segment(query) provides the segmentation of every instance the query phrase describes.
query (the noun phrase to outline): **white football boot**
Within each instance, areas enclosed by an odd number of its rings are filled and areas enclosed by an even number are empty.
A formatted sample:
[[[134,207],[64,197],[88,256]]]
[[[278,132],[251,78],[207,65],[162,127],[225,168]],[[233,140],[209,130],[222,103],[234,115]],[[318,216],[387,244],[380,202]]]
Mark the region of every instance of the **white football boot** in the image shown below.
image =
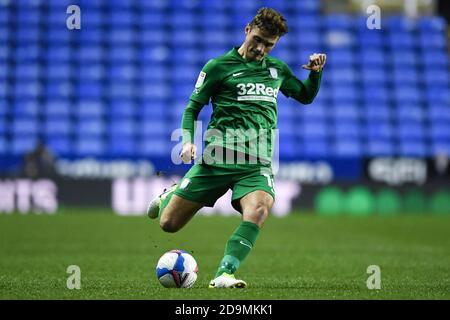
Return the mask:
[[[223,273],[223,274],[216,278],[210,281],[209,287],[207,288],[246,288],[247,286],[246,282],[242,280],[236,279],[234,275],[233,274]]]
[[[171,192],[175,191],[177,184],[174,184],[169,188],[164,189],[163,193],[156,197],[152,200],[151,201],[147,209],[147,216],[151,219],[155,219],[159,216],[159,212],[161,203]]]

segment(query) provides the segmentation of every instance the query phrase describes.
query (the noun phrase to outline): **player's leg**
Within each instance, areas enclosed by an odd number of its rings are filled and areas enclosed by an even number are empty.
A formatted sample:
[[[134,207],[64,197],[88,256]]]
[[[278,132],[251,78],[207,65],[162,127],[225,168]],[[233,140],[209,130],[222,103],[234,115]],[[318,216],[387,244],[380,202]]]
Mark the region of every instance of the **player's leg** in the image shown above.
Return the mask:
[[[219,174],[207,166],[196,164],[188,171],[179,184],[174,185],[157,198],[151,201],[147,212],[149,217],[153,219],[160,217],[160,224],[162,229],[167,232],[175,232],[182,228],[195,214],[201,207],[206,206],[212,207],[218,198],[220,197],[228,190],[230,183],[230,178]]]
[[[245,281],[234,279],[234,274],[245,259],[249,254],[254,246],[260,230],[264,223],[274,202],[273,179],[271,175],[263,175],[256,173],[256,174],[247,176],[236,183],[233,190],[233,206],[243,214],[243,220],[235,230],[227,242],[223,258],[216,273],[215,279],[211,281],[210,287],[236,287],[241,288],[246,286]]]
[[[160,225],[162,229],[166,232],[176,232],[186,225],[189,220],[203,207],[203,204],[185,199],[175,194],[172,194],[166,205],[162,206],[160,216]]]

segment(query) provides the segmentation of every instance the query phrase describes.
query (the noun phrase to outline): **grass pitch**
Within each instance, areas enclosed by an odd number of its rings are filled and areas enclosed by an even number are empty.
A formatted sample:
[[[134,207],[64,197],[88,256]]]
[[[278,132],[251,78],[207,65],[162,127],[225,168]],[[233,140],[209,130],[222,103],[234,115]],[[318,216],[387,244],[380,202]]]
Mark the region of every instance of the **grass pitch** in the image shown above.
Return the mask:
[[[223,253],[225,243],[240,221],[239,214],[229,217],[197,216],[180,232],[173,234],[162,233],[157,222],[144,217],[119,217],[105,210],[65,209],[53,216],[35,215],[0,215],[0,299],[450,299],[450,216],[429,215],[377,217],[323,217],[307,214],[292,214],[285,218],[269,217],[253,251],[236,274],[248,282],[249,288],[242,290],[219,290],[207,289],[208,282],[214,274]],[[155,276],[156,262],[164,252],[176,248],[192,252],[199,265],[199,278],[192,289],[166,289],[161,286]],[[81,267],[81,290],[68,290],[65,284],[69,275],[65,271],[70,264]],[[366,272],[368,265],[378,265],[381,269],[381,290],[369,290],[365,284],[369,276]]]

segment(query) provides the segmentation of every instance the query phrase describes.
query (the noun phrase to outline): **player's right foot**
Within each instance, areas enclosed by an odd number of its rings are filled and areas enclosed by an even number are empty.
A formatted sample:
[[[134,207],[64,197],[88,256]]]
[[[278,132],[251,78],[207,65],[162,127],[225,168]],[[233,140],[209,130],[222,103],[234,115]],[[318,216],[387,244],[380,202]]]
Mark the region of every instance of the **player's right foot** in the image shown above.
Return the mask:
[[[177,184],[173,184],[170,188],[166,189],[164,189],[163,193],[153,199],[150,203],[147,209],[147,214],[150,219],[156,219],[159,215],[160,206],[162,201],[172,192],[176,189]]]
[[[247,285],[245,281],[234,278],[236,277],[232,274],[224,273],[222,275],[210,281],[209,288],[245,288]]]

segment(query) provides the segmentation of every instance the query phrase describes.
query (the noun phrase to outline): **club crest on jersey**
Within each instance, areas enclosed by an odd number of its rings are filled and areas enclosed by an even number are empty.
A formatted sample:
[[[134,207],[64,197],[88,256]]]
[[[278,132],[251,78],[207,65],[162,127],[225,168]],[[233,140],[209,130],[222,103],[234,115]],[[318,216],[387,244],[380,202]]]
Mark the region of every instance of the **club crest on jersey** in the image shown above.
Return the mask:
[[[276,68],[269,68],[269,70],[270,74],[273,79],[277,79],[278,77],[278,73]]]

